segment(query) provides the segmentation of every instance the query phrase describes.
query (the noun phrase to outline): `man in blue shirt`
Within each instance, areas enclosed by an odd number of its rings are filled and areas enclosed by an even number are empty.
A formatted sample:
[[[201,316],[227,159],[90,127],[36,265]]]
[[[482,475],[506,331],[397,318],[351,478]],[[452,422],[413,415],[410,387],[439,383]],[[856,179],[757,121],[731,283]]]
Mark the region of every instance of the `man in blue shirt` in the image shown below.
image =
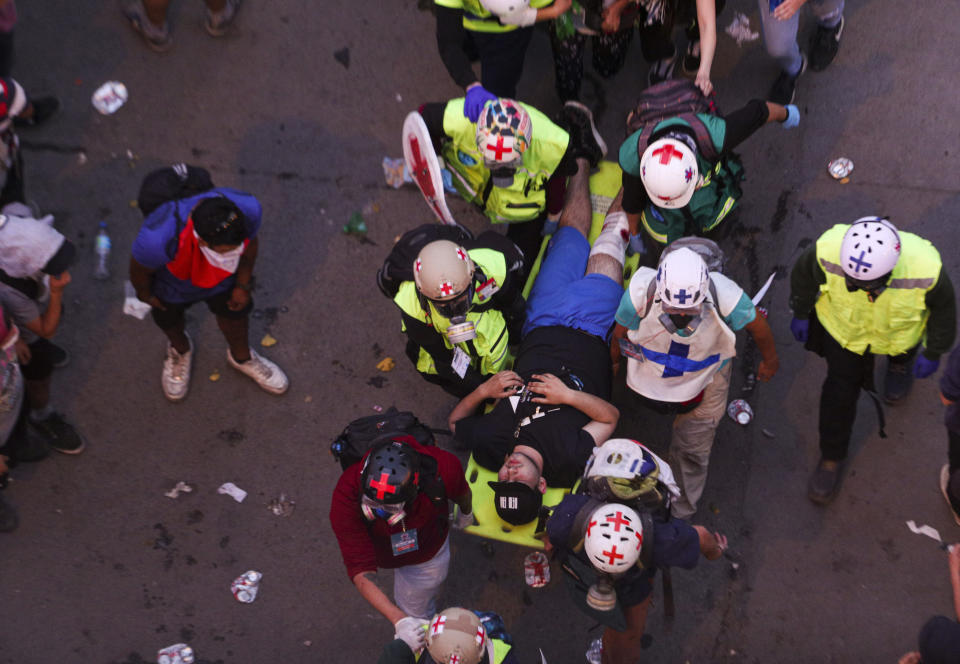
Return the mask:
[[[253,270],[258,248],[257,234],[261,223],[261,205],[252,195],[227,188],[213,188],[200,194],[167,202],[153,209],[146,217],[132,248],[130,278],[139,299],[151,305],[152,318],[170,340],[161,380],[165,396],[172,401],[180,401],[186,396],[191,372],[193,344],[184,327],[184,311],[195,302],[205,301],[228,344],[227,360],[233,367],[252,378],[262,389],[275,394],[284,394],[289,384],[286,375],[276,364],[258,354],[248,343],[249,314],[252,309]]]

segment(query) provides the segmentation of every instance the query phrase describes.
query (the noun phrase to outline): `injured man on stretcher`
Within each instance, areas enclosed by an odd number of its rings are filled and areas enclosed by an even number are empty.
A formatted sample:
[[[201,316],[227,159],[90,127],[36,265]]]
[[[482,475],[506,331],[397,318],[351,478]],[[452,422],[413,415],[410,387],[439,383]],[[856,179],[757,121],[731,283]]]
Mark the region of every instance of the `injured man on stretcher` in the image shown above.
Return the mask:
[[[629,238],[627,222],[618,195],[607,214],[602,230],[591,248],[588,239],[592,211],[588,185],[590,164],[578,158],[578,173],[571,179],[558,230],[552,237],[529,297],[522,342],[512,371],[500,371],[459,402],[447,420],[459,443],[470,450],[477,464],[498,474],[497,481],[490,481],[498,516],[508,524],[525,524],[540,516],[546,487],[573,487],[593,449],[611,437],[619,418],[619,410],[609,402],[612,378],[609,356],[609,336],[621,295],[625,254]],[[486,399],[498,400],[488,414],[474,415]]]

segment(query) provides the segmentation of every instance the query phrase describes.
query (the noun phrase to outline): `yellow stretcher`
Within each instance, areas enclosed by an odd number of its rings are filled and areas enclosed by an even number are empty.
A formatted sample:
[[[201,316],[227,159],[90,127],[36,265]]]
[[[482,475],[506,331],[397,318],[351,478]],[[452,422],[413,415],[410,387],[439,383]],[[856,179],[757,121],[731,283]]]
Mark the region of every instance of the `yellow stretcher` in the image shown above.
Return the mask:
[[[500,519],[495,508],[494,493],[487,482],[497,481],[497,473],[479,466],[471,454],[466,471],[466,478],[472,492],[472,502],[475,525],[467,527],[465,531],[473,535],[543,550],[545,534],[542,530],[538,531],[538,525],[546,520],[536,520],[517,526],[507,523]],[[548,488],[543,498],[543,506],[552,508],[557,505],[571,489],[565,488]]]
[[[544,549],[545,519],[539,519],[517,526],[503,522],[496,512],[493,491],[487,483],[498,479],[496,473],[481,467],[471,455],[466,470],[466,478],[472,492],[472,502],[475,525],[465,528],[466,533],[537,549]],[[590,179],[592,214],[591,228],[588,240],[592,245],[601,231],[607,210],[620,189],[622,172],[615,162],[602,161]],[[528,297],[535,279],[538,274],[547,245],[552,236],[545,236],[536,260],[532,268],[523,292],[524,297]],[[548,488],[543,498],[543,506],[552,508],[559,504],[564,496],[571,492],[571,488]],[[624,284],[628,283],[633,273],[638,268],[640,256],[636,254],[626,259],[624,270]]]

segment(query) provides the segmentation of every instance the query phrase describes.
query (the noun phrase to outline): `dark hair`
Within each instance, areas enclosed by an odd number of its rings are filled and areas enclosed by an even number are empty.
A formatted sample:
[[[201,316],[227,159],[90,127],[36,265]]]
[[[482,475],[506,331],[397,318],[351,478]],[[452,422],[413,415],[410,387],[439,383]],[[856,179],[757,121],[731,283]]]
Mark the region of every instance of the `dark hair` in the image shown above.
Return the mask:
[[[196,234],[211,246],[229,245],[233,246],[241,244],[247,237],[246,222],[245,216],[234,202],[223,196],[205,198],[192,211],[191,216]]]

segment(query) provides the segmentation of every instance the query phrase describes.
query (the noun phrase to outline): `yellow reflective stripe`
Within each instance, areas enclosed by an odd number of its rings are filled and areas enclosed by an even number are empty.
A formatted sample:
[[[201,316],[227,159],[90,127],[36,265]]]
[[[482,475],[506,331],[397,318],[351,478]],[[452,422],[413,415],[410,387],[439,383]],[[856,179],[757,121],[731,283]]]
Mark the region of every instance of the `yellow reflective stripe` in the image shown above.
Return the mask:
[[[662,244],[667,244],[667,235],[656,232],[647,221],[646,210],[641,213],[641,221],[644,227],[649,234],[658,242]]]
[[[719,224],[730,211],[737,201],[732,197],[728,197],[714,223],[710,228],[712,228]]]

